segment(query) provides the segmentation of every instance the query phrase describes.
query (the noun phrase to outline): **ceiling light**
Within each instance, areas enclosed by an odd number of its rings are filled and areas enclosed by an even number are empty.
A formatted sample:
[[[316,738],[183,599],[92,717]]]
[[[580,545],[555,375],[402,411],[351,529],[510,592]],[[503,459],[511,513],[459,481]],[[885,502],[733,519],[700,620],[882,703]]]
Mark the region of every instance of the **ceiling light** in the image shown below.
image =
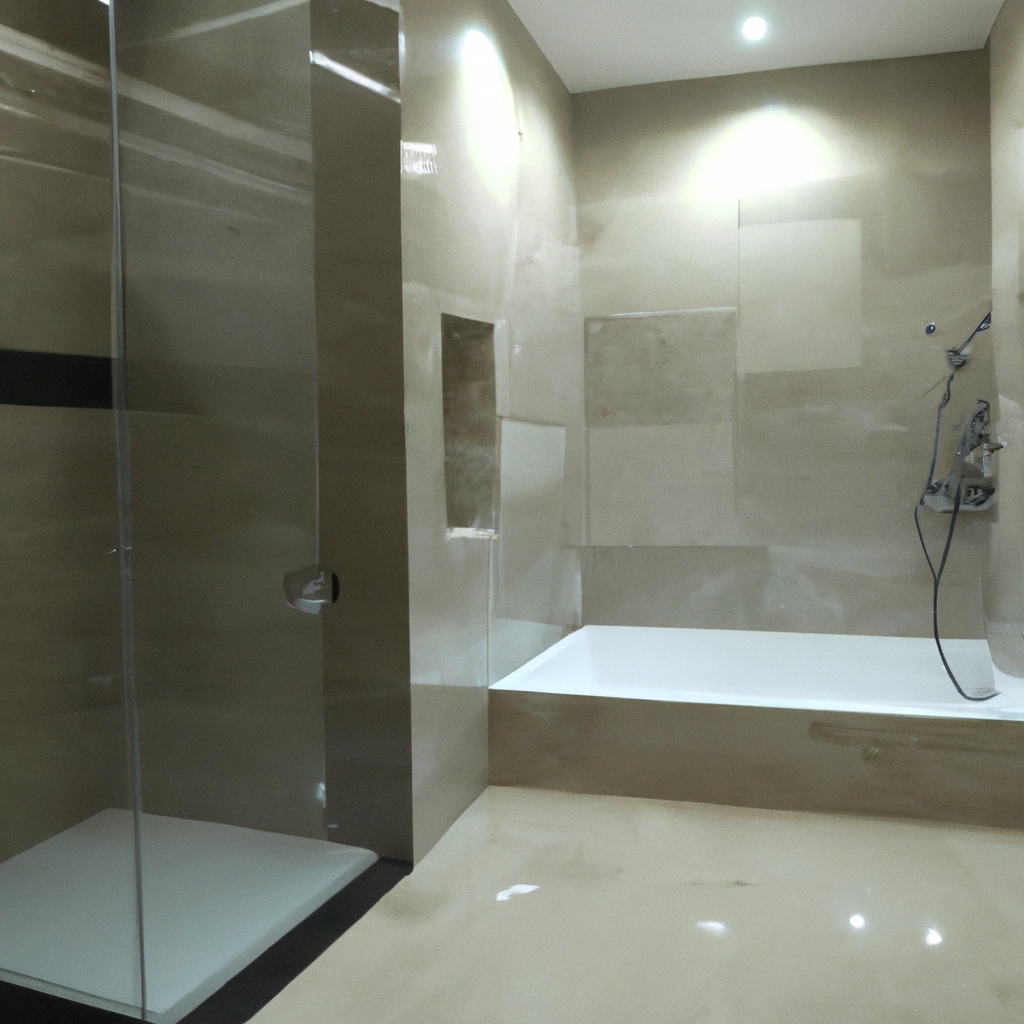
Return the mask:
[[[763,39],[767,32],[767,22],[762,17],[751,17],[744,22],[742,28],[742,34],[747,40],[754,41],[759,41]]]

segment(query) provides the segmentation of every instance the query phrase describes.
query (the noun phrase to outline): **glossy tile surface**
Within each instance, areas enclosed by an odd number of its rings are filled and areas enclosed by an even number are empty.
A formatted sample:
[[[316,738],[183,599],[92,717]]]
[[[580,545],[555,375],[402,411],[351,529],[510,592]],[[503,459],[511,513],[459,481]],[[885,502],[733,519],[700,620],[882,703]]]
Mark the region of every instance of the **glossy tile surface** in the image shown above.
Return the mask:
[[[584,553],[584,622],[920,636],[930,633],[931,578],[917,542],[912,515],[928,472],[938,395],[931,390],[948,371],[942,351],[964,341],[988,310],[990,289],[988,58],[981,52],[818,67],[590,92],[573,96],[583,310],[588,322],[586,380],[589,551]],[[982,577],[991,513],[961,518],[943,591],[941,627],[948,636],[984,637]],[[979,397],[996,398],[991,336],[980,337],[971,364],[959,374],[939,447],[940,476],[947,471],[966,410]],[[924,527],[933,546],[947,524],[927,515]]]
[[[253,1020],[258,1024],[304,1024],[444,1021],[450,1024],[601,1024],[618,1021],[730,1024],[821,1024],[826,1021],[1011,1024],[1024,1014],[1019,965],[1024,935],[1024,834],[1014,832],[492,788],[479,799],[414,872]]]
[[[349,80],[322,65],[312,69],[317,358],[319,385],[320,558],[340,579],[339,601],[323,614],[327,811],[329,834],[336,841],[372,848],[383,856],[412,860],[412,759],[410,735],[409,605],[402,310],[401,107],[395,100]],[[398,88],[400,28],[398,12],[365,0],[316,0],[309,6],[313,51],[341,66],[355,69],[387,88]]]
[[[1024,828],[1024,816],[1018,795],[1024,768],[1021,751],[1024,726],[1018,721],[956,719],[726,704],[709,697],[700,703],[491,690],[490,707],[490,778],[493,783],[585,793],[700,801],[731,806],[886,815],[989,826]]]
[[[4,405],[0,407],[0,801],[0,862],[45,840],[107,806],[125,806],[127,783],[123,707],[113,418],[108,410]],[[0,210],[0,268],[5,284],[0,310],[0,336],[4,348],[41,354],[110,357],[110,109],[105,7],[78,0],[59,10],[42,4],[0,3],[0,183],[5,199]]]
[[[1024,113],[1024,4],[1018,0],[1006,0],[991,34],[991,113],[993,345],[999,401],[993,410],[1000,434],[1009,446],[1000,457],[1000,492],[998,513],[993,525],[986,569],[986,623],[995,661],[1006,671],[1024,678],[1024,532],[1019,528],[1024,509],[1024,352],[1021,347],[1022,316],[1020,298],[1024,291],[1024,236],[1021,212],[1024,199],[1024,175],[1021,168],[1020,151]]]
[[[121,679],[119,584],[116,557],[116,488],[111,413],[103,410],[1,406],[0,423],[4,441],[0,463],[0,546],[3,568],[0,607],[0,851],[1,860],[43,840],[107,806],[124,806],[127,784]]]
[[[0,187],[9,199],[0,212],[0,270],[8,283],[0,312],[0,329],[6,348],[43,352],[110,356],[110,251],[111,247],[110,150],[110,107],[105,16],[83,0],[72,0],[61,14],[40,4],[5,3],[0,8]]]
[[[402,209],[411,653],[413,690],[414,818],[416,856],[423,855],[486,783],[485,689],[489,680],[530,659],[579,620],[580,565],[575,549],[582,539],[584,475],[583,348],[569,94],[505,0],[410,0],[401,6],[405,45],[402,84]],[[494,389],[500,450],[499,540],[449,536],[445,465],[442,315],[494,324]],[[441,709],[457,724],[447,730]]]

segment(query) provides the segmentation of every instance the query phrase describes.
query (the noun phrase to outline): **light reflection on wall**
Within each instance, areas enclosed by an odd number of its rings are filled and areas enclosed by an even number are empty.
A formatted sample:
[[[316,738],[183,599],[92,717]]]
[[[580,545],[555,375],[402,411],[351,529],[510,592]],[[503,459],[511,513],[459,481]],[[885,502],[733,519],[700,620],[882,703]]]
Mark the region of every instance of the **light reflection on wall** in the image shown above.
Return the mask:
[[[465,108],[470,150],[475,163],[495,197],[501,204],[510,204],[514,198],[518,167],[520,143],[514,95],[504,64],[490,39],[481,31],[474,29],[466,33],[462,47],[462,62]]]
[[[817,181],[837,178],[849,173],[834,144],[813,122],[814,117],[775,106],[769,106],[731,119],[696,160],[687,175],[684,188],[689,198],[698,201],[731,201],[751,195]]]

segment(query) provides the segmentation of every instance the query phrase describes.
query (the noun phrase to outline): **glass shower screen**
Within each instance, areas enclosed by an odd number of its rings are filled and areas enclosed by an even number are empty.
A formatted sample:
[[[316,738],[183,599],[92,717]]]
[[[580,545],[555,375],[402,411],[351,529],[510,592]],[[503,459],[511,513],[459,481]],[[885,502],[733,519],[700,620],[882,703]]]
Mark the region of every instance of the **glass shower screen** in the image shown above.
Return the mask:
[[[339,595],[321,550],[321,466],[329,463],[332,486],[343,491],[353,466],[323,450],[322,436],[351,456],[345,416],[320,415],[323,393],[342,394],[341,378],[324,380],[317,326],[351,308],[331,278],[331,237],[359,238],[340,203],[314,197],[314,108],[328,133],[348,115],[330,113],[345,91],[314,84],[314,74],[338,75],[324,60],[345,65],[344,40],[327,31],[315,46],[310,24],[330,27],[335,13],[362,35],[378,32],[394,82],[387,104],[389,216],[398,224],[398,14],[360,0],[311,11],[309,0],[171,0],[157,4],[135,0],[0,0],[0,175],[8,200],[0,210],[4,290],[0,306],[0,415],[4,428],[0,539],[5,556],[0,593],[0,981],[163,1024],[174,1024],[384,853],[402,858],[407,824],[393,825],[385,788],[373,783],[374,752],[361,747],[353,760],[348,735],[374,736],[358,717],[366,707],[407,746],[408,684],[381,719],[378,687],[343,663],[364,641],[330,605]],[[368,765],[359,799],[340,770],[329,815],[324,630],[332,613],[336,671],[335,758]],[[397,248],[388,265],[388,331],[398,339],[397,408],[401,414],[401,263]],[[351,580],[360,563],[335,524],[331,551]],[[408,751],[390,762],[383,773],[409,795]],[[337,143],[320,144],[322,173],[344,176]],[[353,348],[344,338],[328,368],[338,376]],[[286,598],[285,577],[302,582],[300,600]],[[318,288],[334,297],[318,310]]]

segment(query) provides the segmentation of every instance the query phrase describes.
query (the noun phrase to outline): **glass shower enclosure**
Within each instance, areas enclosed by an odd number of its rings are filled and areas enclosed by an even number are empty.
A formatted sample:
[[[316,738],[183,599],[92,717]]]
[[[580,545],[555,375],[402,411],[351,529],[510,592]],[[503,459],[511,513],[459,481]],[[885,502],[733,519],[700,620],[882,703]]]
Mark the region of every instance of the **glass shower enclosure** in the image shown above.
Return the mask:
[[[0,177],[4,294],[0,302],[0,416],[3,423],[0,604],[0,980],[142,1019],[174,1024],[380,856],[409,860],[408,671],[403,665],[373,666],[391,608],[401,601],[401,553],[390,559],[391,593],[352,585],[374,553],[360,527],[374,479],[374,467],[394,463],[386,429],[341,399],[353,392],[360,351],[398,352],[360,380],[372,408],[401,408],[398,9],[365,0],[178,0],[159,4],[117,0],[0,0]],[[404,488],[386,494],[404,524]]]

